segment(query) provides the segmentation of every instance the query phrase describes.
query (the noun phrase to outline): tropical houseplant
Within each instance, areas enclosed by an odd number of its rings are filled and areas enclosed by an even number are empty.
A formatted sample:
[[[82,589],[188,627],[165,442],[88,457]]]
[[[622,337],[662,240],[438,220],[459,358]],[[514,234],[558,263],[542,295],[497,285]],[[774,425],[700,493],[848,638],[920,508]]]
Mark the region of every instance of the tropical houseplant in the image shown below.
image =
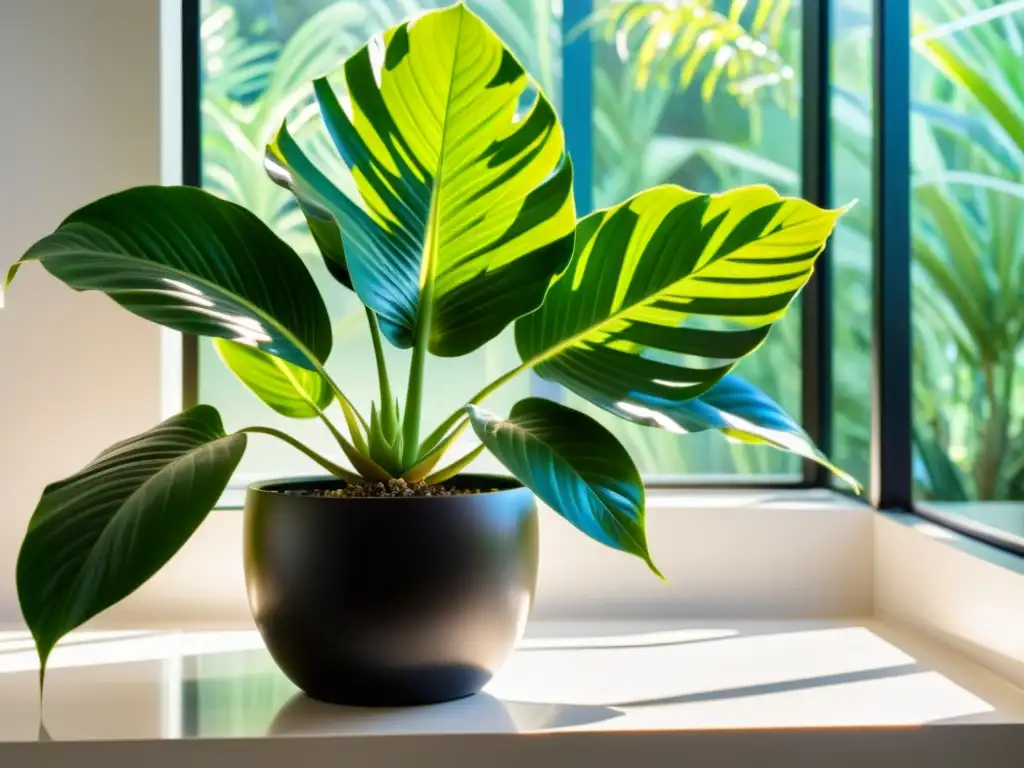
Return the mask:
[[[575,221],[571,164],[554,108],[498,37],[462,4],[424,14],[383,32],[314,86],[318,110],[357,192],[350,198],[302,151],[285,123],[266,149],[270,178],[292,192],[331,274],[363,302],[376,356],[380,397],[365,416],[324,368],[333,343],[325,303],[297,254],[248,210],[195,188],[142,186],[108,196],[75,211],[9,269],[5,288],[24,264],[35,262],[75,290],[100,290],[132,313],[180,332],[212,337],[225,363],[256,396],[281,415],[323,421],[347,461],[320,455],[282,431],[256,426],[227,434],[214,407],[200,404],[108,449],[78,473],[47,486],[30,522],[16,566],[19,600],[44,668],[59,638],[134,591],[175,554],[214,507],[254,433],[279,438],[318,462],[332,477],[255,485],[247,497],[245,546],[250,605],[274,659],[305,691],[323,699],[365,703],[412,703],[450,698],[477,690],[513,646],[529,610],[536,574],[536,496],[594,540],[638,556],[656,572],[644,533],[644,485],[625,448],[593,418],[543,398],[525,398],[504,419],[483,409],[485,397],[528,370],[631,422],[689,432],[716,429],[731,439],[774,446],[832,467],[799,426],[770,399],[729,371],[757,348],[806,282],[841,212],[829,211],[758,185],[709,196],[665,184]],[[432,412],[424,374],[426,358],[464,356],[512,324],[521,362],[445,417]],[[394,395],[383,353],[385,342],[412,353],[405,399]],[[516,479],[461,474],[472,458],[489,449]],[[444,458],[458,437],[471,427],[481,445],[452,461]],[[344,421],[339,428],[327,412],[336,402]]]

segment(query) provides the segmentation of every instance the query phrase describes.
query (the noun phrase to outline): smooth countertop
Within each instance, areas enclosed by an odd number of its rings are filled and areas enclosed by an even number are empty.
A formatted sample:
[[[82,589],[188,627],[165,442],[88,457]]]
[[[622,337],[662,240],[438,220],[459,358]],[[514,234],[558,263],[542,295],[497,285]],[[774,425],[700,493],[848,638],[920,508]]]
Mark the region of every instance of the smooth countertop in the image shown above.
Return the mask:
[[[645,764],[644,747],[668,749],[678,757],[698,745],[722,744],[732,750],[749,743],[755,752],[787,743],[810,745],[825,737],[847,740],[855,727],[865,749],[877,733],[879,744],[917,744],[924,732],[946,757],[976,738],[992,739],[989,765],[999,765],[999,742],[1024,754],[1024,693],[921,635],[875,621],[858,622],[730,622],[537,625],[483,694],[431,707],[391,710],[336,707],[306,699],[279,673],[253,630],[79,632],[65,640],[52,657],[42,721],[38,717],[38,670],[30,640],[24,632],[0,632],[0,765],[130,765],[146,759],[149,768],[189,760],[191,765],[237,759],[281,761],[302,758],[298,764],[342,764],[347,749],[355,765],[411,754],[424,766],[472,746],[487,755],[487,736],[531,750],[597,750],[590,760],[610,759],[626,744],[637,765]],[[490,762],[500,766],[517,755],[515,747],[504,747]],[[800,743],[792,729],[813,729],[820,734]],[[915,734],[893,726],[933,726]],[[722,741],[722,731],[736,732],[738,738]],[[512,736],[544,734],[518,743]],[[802,765],[798,754],[787,765]]]

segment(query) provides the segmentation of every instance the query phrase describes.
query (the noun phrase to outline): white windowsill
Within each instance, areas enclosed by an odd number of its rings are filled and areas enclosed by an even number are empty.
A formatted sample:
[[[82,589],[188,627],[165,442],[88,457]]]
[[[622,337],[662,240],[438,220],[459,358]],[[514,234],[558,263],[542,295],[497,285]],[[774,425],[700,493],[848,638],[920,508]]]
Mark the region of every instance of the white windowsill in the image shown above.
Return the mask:
[[[970,764],[967,749],[984,749],[994,767],[1024,741],[1024,574],[996,558],[980,556],[974,543],[911,516],[878,514],[859,501],[824,491],[724,490],[650,491],[648,521],[653,554],[670,581],[661,584],[636,560],[593,544],[548,510],[542,512],[542,563],[529,640],[487,690],[489,695],[436,708],[395,712],[337,710],[306,702],[284,707],[292,691],[268,662],[252,632],[241,579],[239,510],[218,511],[171,566],[138,594],[102,617],[93,627],[189,627],[203,634],[159,633],[59,649],[48,682],[46,726],[57,743],[43,747],[18,741],[37,737],[33,657],[24,640],[0,636],[0,765],[89,765],[88,756],[99,765],[314,765],[453,765],[485,760],[491,768],[539,760],[561,765],[661,765],[697,761],[796,766],[885,764],[882,759],[928,760],[934,765]],[[178,739],[196,720],[191,679],[204,677],[245,692],[242,703],[210,717],[222,729],[206,739]]]
[[[398,710],[372,710],[326,706],[299,696],[274,668],[254,631],[105,634],[75,636],[53,657],[44,716],[47,744],[39,745],[35,666],[25,634],[0,634],[0,764],[24,766],[89,765],[248,765],[402,765],[413,754],[417,766],[457,765],[452,756],[467,748],[490,755],[490,766],[521,765],[524,759],[550,760],[552,764],[612,765],[608,755],[628,747],[632,765],[657,765],[670,754],[675,765],[712,754],[739,764],[798,765],[813,754],[829,766],[873,764],[891,754],[895,726],[927,726],[931,741],[908,737],[902,747],[918,759],[948,759],[949,734],[969,740],[984,733],[989,765],[1000,765],[1001,733],[985,726],[1010,725],[1018,740],[1024,736],[1024,693],[926,637],[886,622],[659,622],[540,623],[482,695],[433,707]],[[845,763],[843,754],[824,756],[847,740],[850,727],[859,735],[858,762]],[[821,735],[803,742],[791,738],[793,729],[813,729]],[[733,739],[702,740],[720,731],[731,731]],[[545,739],[508,740],[516,735],[541,733]]]

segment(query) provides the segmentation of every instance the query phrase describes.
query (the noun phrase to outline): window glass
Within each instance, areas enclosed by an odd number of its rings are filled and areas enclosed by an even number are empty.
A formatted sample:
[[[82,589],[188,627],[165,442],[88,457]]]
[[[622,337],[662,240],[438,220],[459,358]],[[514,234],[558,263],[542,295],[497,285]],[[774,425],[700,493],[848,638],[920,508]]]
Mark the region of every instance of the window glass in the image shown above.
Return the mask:
[[[872,0],[832,0],[831,101],[831,123],[832,201],[839,206],[857,199],[857,205],[841,220],[829,246],[832,269],[833,353],[833,436],[832,457],[837,464],[867,487],[870,473],[871,390],[872,235],[873,231],[872,167],[873,151],[872,102],[873,98]]]
[[[918,499],[949,503],[973,501],[1002,502],[984,512],[978,504],[973,507],[987,522],[1024,531],[1024,392],[1024,185],[1024,81],[1020,78],[1024,44],[1024,10],[1021,4],[988,0],[914,0],[915,26],[912,90],[913,255],[915,488]]]

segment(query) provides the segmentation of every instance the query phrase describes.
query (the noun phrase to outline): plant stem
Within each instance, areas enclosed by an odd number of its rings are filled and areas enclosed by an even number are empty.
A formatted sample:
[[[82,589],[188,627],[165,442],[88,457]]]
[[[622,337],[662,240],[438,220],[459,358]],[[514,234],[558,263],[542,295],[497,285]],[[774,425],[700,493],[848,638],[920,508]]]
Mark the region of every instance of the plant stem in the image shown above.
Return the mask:
[[[425,367],[429,337],[430,319],[432,300],[432,287],[428,284],[421,289],[419,314],[417,318],[405,406],[403,425],[403,465],[412,466],[419,457],[419,432],[420,428]]]
[[[426,352],[424,344],[417,341],[413,350],[405,407],[405,411],[403,423],[403,463],[408,466],[415,462],[418,457],[419,432],[420,427],[423,389],[423,380]]]
[[[339,404],[342,410],[345,421],[354,445],[362,453],[368,453],[368,448],[363,433],[360,429],[360,424],[367,434],[369,433],[369,428],[362,416],[352,405],[347,399],[339,399]]]
[[[316,402],[312,400],[285,364],[280,359],[275,357],[273,361],[278,370],[289,382],[298,395],[318,414],[336,440],[343,449],[348,445],[347,441],[326,415]],[[320,374],[332,389],[338,399],[348,427],[356,446],[362,446],[359,451],[366,454],[366,446],[355,419],[358,415],[351,403],[329,376],[322,368]]]
[[[375,313],[367,307],[365,309],[374,349],[380,390],[381,406],[381,414],[385,413],[385,409],[390,409],[393,403],[393,399],[378,323]]]
[[[464,417],[462,421],[458,423],[450,433],[446,433],[441,430],[441,426],[447,428],[451,424],[443,424],[425,440],[421,446],[420,454],[424,459],[431,454],[441,449],[447,450],[447,449],[469,424],[468,417]],[[452,414],[457,416],[462,414]]]
[[[467,401],[466,405],[476,405],[498,388],[525,370],[529,370],[546,361],[585,338],[594,331],[615,320],[637,305],[633,303],[627,307],[618,309],[615,313],[577,332],[571,336],[560,341],[522,363],[479,391],[474,397]],[[444,433],[456,423],[462,414],[464,407],[450,415],[426,440],[425,444],[436,443]]]
[[[333,424],[323,412],[319,411],[320,416],[341,448],[343,452],[357,471],[356,477],[369,480],[384,481],[391,479],[391,475],[368,456],[365,447],[361,450],[348,441]]]
[[[507,372],[490,384],[486,386],[473,396],[465,405],[477,405],[497,389],[524,371],[533,367],[536,363],[530,360]],[[464,414],[464,406],[453,413],[426,438],[420,451],[421,453],[431,450],[439,444],[446,434]],[[460,425],[460,430],[464,428],[466,424]]]
[[[348,442],[344,436],[327,416],[324,412],[318,409],[318,413],[320,418],[328,429],[338,444],[343,447]]]
[[[426,477],[424,481],[429,484],[433,484],[443,482],[451,478],[457,474],[479,456],[485,446],[481,444],[459,459],[451,464]]]
[[[438,440],[436,444],[430,444],[425,441],[420,451],[420,457],[418,463],[406,471],[401,477],[407,481],[414,482],[424,478],[436,465],[470,422],[466,417],[452,432],[445,436],[443,440]]]
[[[368,433],[369,427],[365,420],[348,398],[327,372],[323,365],[317,363],[317,371],[330,386],[336,397],[342,410],[352,441],[358,450],[363,453],[367,452],[366,443],[359,426]]]
[[[287,443],[307,456],[332,474],[351,483],[358,483],[363,480],[358,475],[347,470],[324,457],[290,436],[273,428],[254,426],[238,430],[239,433],[263,434],[275,437]]]

